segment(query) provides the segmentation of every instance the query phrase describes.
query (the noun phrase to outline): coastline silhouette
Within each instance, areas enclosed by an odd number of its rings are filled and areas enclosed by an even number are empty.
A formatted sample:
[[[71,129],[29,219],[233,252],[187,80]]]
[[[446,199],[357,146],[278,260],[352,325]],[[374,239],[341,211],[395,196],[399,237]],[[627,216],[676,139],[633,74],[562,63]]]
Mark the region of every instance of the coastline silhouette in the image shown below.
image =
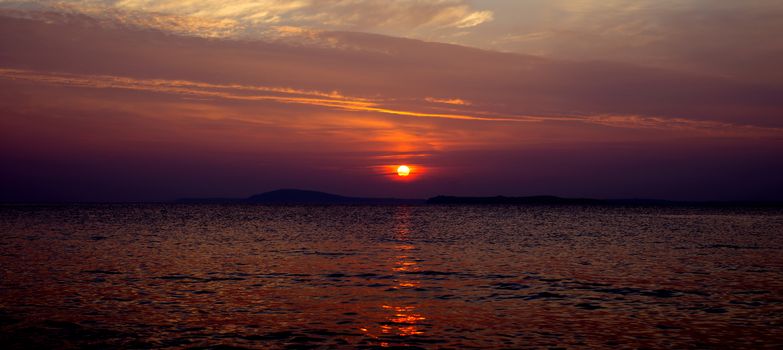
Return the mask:
[[[274,204],[346,205],[405,205],[542,205],[619,206],[698,206],[721,207],[783,207],[783,202],[761,201],[680,201],[639,198],[611,199],[579,198],[570,198],[547,195],[527,196],[491,196],[481,197],[440,195],[426,199],[406,198],[371,197],[353,197],[312,190],[290,189],[281,189],[253,195],[245,198],[183,198],[175,201],[179,203],[191,203],[195,204],[214,203]]]

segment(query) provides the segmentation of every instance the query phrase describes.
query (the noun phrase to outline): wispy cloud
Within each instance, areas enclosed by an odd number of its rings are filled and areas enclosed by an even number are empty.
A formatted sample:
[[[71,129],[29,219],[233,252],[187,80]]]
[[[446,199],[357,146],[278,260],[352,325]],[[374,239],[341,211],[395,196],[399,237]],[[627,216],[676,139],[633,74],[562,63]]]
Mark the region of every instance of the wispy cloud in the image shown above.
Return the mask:
[[[407,117],[485,122],[538,123],[579,123],[618,128],[684,131],[689,133],[716,136],[783,136],[783,128],[740,125],[725,122],[633,115],[525,115],[521,114],[503,115],[490,112],[483,112],[457,109],[455,113],[438,113],[421,110],[415,104],[409,108],[397,108],[384,105],[385,99],[347,96],[337,91],[326,92],[293,88],[238,84],[220,84],[183,80],[157,79],[144,79],[107,75],[84,75],[67,73],[41,72],[20,69],[0,68],[0,78],[29,81],[51,85],[85,88],[112,89],[122,89],[170,94],[211,99],[254,101],[268,101],[280,103],[314,106],[346,111],[365,112]],[[461,99],[439,99],[428,97],[424,101],[448,104],[468,108],[470,104]]]
[[[487,32],[461,40],[480,47],[569,59],[618,61],[644,65],[671,68],[743,79],[782,82],[783,78],[778,62],[783,60],[783,42],[778,38],[783,28],[783,3],[775,0],[748,0],[744,1],[720,0],[667,1],[653,0],[551,0],[547,1],[518,1],[510,11],[499,11],[494,23],[498,25]],[[513,23],[514,31],[508,29]]]
[[[726,136],[730,137],[741,136],[754,136],[783,137],[783,128],[773,127],[766,127],[750,125],[740,125],[718,121],[683,119],[685,118],[668,118],[644,116],[632,115],[597,115],[599,116],[580,117],[584,122],[599,125],[622,128],[646,129],[679,131],[714,136]]]
[[[427,97],[426,96],[425,101],[433,103],[437,103],[455,105],[460,105],[464,106],[471,105],[471,103],[462,99],[456,98],[441,98]]]
[[[312,34],[324,31],[356,31],[452,43],[494,50],[544,56],[570,60],[601,60],[659,67],[746,80],[780,83],[783,79],[783,71],[777,69],[783,50],[783,42],[778,37],[783,28],[783,5],[777,0],[700,0],[673,2],[654,0],[577,0],[522,1],[418,0],[214,0],[192,1],[168,0],[71,0],[7,1],[0,1],[0,9],[14,9],[26,16],[51,16],[47,11],[87,15],[104,24],[156,29],[179,34],[215,38],[233,38],[271,40],[284,38],[296,44],[328,44],[334,37]],[[284,29],[300,28],[298,32]]]
[[[435,1],[401,0],[397,1],[357,0],[210,0],[198,1],[160,0],[80,0],[70,1],[44,0],[35,2],[13,1],[0,1],[0,8],[30,10],[52,10],[60,12],[85,14],[109,23],[164,30],[177,33],[209,37],[262,37],[274,33],[273,27],[291,28],[296,27],[307,27],[322,30],[342,30],[372,32],[414,37],[434,31],[461,30],[474,27],[493,20],[493,11],[474,9],[466,0],[441,0]]]
[[[403,116],[478,121],[495,121],[516,122],[529,121],[524,118],[485,117],[460,114],[432,113],[383,107],[377,102],[366,98],[345,96],[336,91],[327,92],[303,90],[284,87],[274,87],[234,84],[216,84],[179,80],[143,79],[106,75],[81,75],[65,73],[44,73],[26,70],[12,69],[0,69],[0,77],[9,79],[33,81],[46,84],[88,88],[106,88],[134,90],[233,100],[260,101],[268,101],[316,106],[352,111],[374,112],[383,114]],[[252,92],[264,92],[272,94],[252,94]]]

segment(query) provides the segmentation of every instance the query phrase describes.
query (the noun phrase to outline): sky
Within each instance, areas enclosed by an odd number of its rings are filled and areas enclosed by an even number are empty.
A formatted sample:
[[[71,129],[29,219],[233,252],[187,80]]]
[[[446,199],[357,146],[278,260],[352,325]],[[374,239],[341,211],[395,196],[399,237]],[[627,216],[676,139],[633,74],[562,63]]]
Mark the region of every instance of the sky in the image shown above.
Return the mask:
[[[76,1],[0,1],[0,202],[103,201],[163,201],[186,197],[240,197],[281,188],[313,189],[346,195],[421,198],[437,195],[550,195],[601,198],[652,198],[682,200],[783,200],[783,30],[783,5],[778,1],[475,0],[389,1],[352,0]],[[395,167],[404,164],[413,169],[409,177],[397,177]]]

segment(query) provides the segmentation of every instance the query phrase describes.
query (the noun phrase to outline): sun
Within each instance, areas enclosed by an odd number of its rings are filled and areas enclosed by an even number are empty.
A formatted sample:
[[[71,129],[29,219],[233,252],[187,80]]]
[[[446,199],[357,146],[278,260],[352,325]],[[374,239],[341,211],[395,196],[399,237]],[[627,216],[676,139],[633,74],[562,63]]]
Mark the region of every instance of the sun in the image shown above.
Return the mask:
[[[410,172],[410,168],[408,166],[404,165],[400,165],[397,169],[397,172],[398,176],[404,177],[409,176]]]

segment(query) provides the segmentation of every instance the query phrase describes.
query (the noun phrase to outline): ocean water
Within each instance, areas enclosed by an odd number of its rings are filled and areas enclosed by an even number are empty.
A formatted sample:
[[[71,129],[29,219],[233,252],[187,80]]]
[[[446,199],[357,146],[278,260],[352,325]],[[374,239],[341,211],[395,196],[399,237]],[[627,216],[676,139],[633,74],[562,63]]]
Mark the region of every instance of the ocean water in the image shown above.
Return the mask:
[[[313,206],[159,205],[0,206],[0,342],[3,348],[437,348],[783,348],[783,210],[763,209],[452,206]]]

